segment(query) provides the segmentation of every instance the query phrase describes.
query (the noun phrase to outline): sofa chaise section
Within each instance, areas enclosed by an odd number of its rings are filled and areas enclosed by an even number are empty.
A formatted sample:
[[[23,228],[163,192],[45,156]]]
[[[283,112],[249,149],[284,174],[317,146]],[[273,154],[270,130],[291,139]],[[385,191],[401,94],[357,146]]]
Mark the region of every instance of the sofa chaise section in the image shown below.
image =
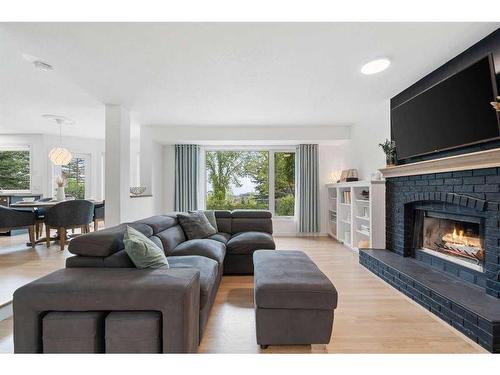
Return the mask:
[[[17,289],[13,299],[14,321],[14,349],[16,353],[43,353],[43,319],[45,315],[54,312],[80,312],[91,311],[108,312],[123,311],[144,311],[157,312],[161,314],[162,353],[189,353],[197,351],[199,340],[199,328],[200,272],[193,268],[179,268],[169,269],[165,268],[140,270],[136,269],[72,268],[57,271]],[[49,323],[54,331],[57,322],[52,319]]]

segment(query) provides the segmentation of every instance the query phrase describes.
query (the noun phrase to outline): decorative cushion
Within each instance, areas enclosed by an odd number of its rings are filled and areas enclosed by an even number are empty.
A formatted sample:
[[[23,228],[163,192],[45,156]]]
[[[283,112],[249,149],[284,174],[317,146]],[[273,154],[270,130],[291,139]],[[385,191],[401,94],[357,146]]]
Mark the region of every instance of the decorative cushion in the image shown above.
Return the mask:
[[[201,212],[203,212],[207,219],[213,227],[217,233],[218,230],[217,223],[215,215],[215,211],[211,210],[205,210]]]
[[[178,220],[186,235],[189,240],[205,238],[216,233],[217,232],[213,226],[212,226],[203,212],[199,211],[188,213],[181,213],[177,215]]]
[[[254,251],[258,249],[275,249],[275,244],[271,235],[267,233],[263,232],[244,232],[233,235],[226,245],[228,254],[250,254]]]
[[[151,268],[168,267],[168,262],[163,250],[158,247],[154,242],[138,231],[128,226],[124,236],[124,243],[126,252],[136,267],[140,269],[147,268]]]

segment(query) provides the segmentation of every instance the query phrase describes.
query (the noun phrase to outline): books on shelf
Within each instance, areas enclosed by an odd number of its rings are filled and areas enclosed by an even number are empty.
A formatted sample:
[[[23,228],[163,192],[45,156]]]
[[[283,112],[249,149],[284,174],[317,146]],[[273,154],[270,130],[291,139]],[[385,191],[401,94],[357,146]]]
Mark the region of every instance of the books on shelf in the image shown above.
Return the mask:
[[[344,191],[342,192],[343,194],[343,203],[347,204],[351,204],[351,192],[349,191]]]

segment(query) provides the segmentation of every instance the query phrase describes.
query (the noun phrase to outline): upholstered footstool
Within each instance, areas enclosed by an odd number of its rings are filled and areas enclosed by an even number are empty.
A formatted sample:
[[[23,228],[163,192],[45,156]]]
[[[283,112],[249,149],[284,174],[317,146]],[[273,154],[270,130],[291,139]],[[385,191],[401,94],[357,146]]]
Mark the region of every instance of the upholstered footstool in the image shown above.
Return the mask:
[[[305,253],[298,251],[264,251],[258,250],[253,254],[254,270],[254,292],[256,319],[256,329],[257,343],[264,349],[271,345],[296,345],[329,344],[333,327],[334,311],[337,305],[338,293],[331,282]]]

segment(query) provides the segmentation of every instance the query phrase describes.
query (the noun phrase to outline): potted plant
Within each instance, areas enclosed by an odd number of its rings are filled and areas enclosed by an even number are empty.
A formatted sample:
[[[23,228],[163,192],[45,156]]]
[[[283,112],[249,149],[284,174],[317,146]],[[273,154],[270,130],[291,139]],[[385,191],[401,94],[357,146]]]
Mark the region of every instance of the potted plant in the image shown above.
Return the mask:
[[[379,145],[382,149],[386,155],[386,162],[387,166],[392,166],[396,165],[396,146],[394,141],[386,139],[383,143],[379,143]]]

